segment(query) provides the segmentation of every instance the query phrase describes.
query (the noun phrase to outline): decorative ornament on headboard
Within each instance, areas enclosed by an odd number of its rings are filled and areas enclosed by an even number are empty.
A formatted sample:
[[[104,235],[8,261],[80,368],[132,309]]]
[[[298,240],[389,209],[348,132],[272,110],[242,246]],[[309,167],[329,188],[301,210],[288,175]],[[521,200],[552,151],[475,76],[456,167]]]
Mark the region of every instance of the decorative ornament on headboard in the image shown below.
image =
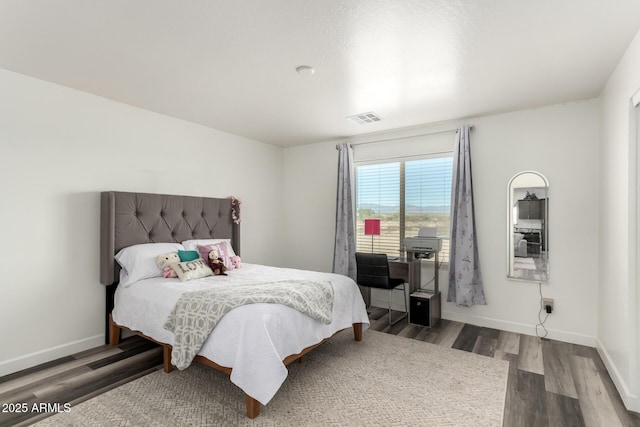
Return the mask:
[[[234,196],[228,196],[231,202],[232,219],[235,224],[240,224],[241,220],[240,215],[240,206],[242,202],[241,199],[238,198]]]

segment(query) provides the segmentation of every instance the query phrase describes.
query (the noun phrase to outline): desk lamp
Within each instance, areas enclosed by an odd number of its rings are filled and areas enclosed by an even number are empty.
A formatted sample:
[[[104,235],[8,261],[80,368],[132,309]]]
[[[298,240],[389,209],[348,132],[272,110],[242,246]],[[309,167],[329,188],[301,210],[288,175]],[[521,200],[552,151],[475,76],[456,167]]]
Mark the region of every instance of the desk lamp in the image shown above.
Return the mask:
[[[378,235],[380,235],[380,219],[365,219],[364,222],[364,234],[367,235],[371,235],[372,242],[371,245],[371,251],[373,254],[373,236]]]

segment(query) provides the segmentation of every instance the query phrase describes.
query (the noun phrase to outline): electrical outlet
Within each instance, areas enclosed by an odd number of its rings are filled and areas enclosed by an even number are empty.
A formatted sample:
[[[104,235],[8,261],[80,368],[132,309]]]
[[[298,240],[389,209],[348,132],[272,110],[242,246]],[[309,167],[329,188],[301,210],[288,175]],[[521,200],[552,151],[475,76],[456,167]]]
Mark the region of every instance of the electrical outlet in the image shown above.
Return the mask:
[[[548,313],[552,313],[554,305],[554,299],[550,298],[543,298],[543,304],[546,312]]]

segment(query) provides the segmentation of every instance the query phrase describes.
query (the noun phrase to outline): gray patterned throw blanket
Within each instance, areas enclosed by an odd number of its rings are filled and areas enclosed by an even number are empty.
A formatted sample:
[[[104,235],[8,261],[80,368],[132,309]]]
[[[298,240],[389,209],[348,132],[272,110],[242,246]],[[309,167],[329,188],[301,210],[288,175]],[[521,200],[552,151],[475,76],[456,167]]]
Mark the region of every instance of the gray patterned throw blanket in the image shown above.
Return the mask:
[[[163,328],[174,333],[174,344],[172,350],[172,363],[180,370],[186,369],[190,364],[220,319],[232,309],[245,304],[262,303],[273,303],[286,305],[326,324],[331,324],[334,294],[331,282],[286,280],[276,282],[218,287],[211,289],[184,293],[176,303]]]

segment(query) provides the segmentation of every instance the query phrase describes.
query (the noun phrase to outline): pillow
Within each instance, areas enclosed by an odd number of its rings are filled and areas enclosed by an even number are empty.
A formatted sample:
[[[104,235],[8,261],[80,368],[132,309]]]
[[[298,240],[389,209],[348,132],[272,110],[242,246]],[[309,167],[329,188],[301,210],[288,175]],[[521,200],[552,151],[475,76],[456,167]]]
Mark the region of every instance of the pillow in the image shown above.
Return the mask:
[[[133,245],[122,249],[115,255],[115,259],[122,268],[120,285],[126,286],[143,279],[162,276],[163,270],[157,265],[156,258],[160,255],[184,249],[182,245],[178,243],[148,243],[144,244]]]
[[[192,261],[181,262],[177,264],[172,265],[171,267],[176,273],[181,281],[186,281],[204,277],[213,275],[213,271],[211,269],[203,259],[198,258]]]
[[[221,243],[213,246],[217,248],[219,254],[219,258],[222,260],[227,270],[234,270],[234,265],[231,261],[231,257],[236,255],[231,248],[231,246],[225,243]]]
[[[192,250],[178,250],[178,255],[181,262],[192,261],[200,257],[200,255],[198,251]]]
[[[213,245],[209,245],[201,246],[203,245],[198,245],[197,247],[199,254],[201,258],[208,262],[209,260],[209,252],[214,249],[218,250],[218,248]]]
[[[218,253],[218,258],[221,259],[226,269],[230,271],[234,269],[234,265],[231,261],[231,257],[236,255],[231,255],[228,250],[229,246],[224,242],[222,242],[217,244],[204,246],[199,245],[198,250],[202,258],[208,261],[208,255],[211,250],[215,249]]]
[[[231,244],[231,239],[195,239],[191,240],[183,241],[182,244],[186,250],[196,250],[199,245],[203,246],[219,244],[224,242],[227,246],[227,251],[229,254],[229,256],[234,256],[236,255]]]

